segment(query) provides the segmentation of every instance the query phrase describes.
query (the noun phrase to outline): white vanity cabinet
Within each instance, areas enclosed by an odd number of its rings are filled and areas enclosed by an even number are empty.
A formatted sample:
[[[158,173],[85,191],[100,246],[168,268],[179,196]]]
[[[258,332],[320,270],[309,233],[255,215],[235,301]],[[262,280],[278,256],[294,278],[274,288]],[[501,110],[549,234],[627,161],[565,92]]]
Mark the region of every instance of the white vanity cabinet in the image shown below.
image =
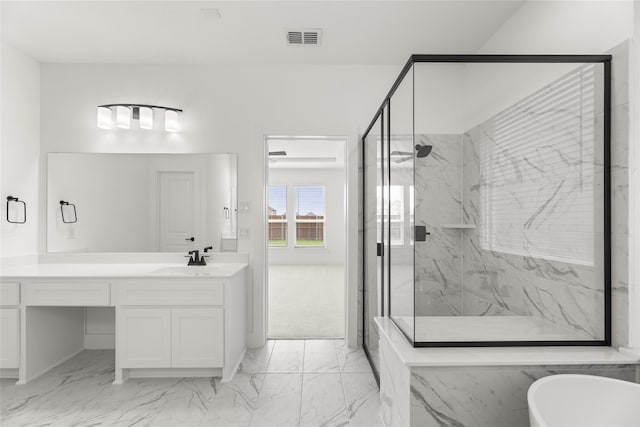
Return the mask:
[[[112,283],[112,300],[116,306],[117,326],[116,350],[117,354],[116,371],[116,382],[120,381],[118,373],[122,376],[122,382],[126,377],[175,375],[187,375],[199,373],[205,376],[217,372],[225,379],[229,379],[237,368],[245,349],[245,325],[246,309],[245,274],[243,270],[227,278],[206,277],[142,279],[127,279]]]
[[[194,308],[120,308],[118,312],[118,341],[119,363],[121,368],[222,368],[224,364],[224,309],[220,307]]]
[[[171,310],[164,308],[146,308],[119,308],[118,315],[117,348],[120,368],[171,368]]]
[[[0,308],[0,369],[15,369],[19,367],[19,317],[20,313],[18,308]]]
[[[19,368],[20,332],[20,284],[17,282],[4,282],[0,284],[0,369],[4,370],[15,369]]]
[[[171,310],[172,334],[172,346],[171,357],[172,367],[178,368],[217,367],[223,367],[224,363],[224,309],[220,307],[212,307],[210,308],[175,308]]]
[[[113,325],[105,335],[111,338],[103,348],[115,348],[115,384],[121,384],[128,378],[153,377],[222,377],[223,381],[231,380],[246,351],[246,278],[248,262],[221,262],[206,267],[189,267],[181,265],[148,263],[116,264],[103,263],[69,264],[36,264],[4,270],[0,287],[0,376],[18,377],[20,384],[24,384],[86,349],[90,349],[97,340],[88,340],[87,323],[89,309],[95,309],[108,316],[104,322]]]

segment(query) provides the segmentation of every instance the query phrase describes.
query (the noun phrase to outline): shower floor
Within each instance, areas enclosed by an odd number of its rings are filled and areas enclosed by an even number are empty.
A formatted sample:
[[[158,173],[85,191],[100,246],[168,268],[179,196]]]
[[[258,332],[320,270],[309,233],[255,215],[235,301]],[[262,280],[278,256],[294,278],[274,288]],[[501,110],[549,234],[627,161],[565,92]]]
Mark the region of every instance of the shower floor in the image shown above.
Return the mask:
[[[595,340],[592,337],[552,323],[534,316],[423,316],[415,318],[415,342],[443,342],[466,341],[478,342],[489,341],[560,341]],[[413,317],[392,317],[404,331],[408,333],[413,329]]]

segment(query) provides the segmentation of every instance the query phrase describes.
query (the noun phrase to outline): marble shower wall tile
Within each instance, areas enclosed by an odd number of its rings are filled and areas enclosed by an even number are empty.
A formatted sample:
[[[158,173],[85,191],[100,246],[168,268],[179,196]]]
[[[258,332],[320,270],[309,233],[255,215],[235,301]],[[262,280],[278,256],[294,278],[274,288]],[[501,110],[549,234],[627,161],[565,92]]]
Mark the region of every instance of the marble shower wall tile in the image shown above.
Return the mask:
[[[432,145],[433,149],[427,158],[415,158],[415,225],[425,225],[430,234],[425,242],[415,242],[415,316],[441,316],[462,314],[462,234],[461,230],[441,228],[442,224],[457,224],[462,222],[462,144],[461,135],[453,134],[430,135],[416,135],[416,143],[423,145]]]
[[[602,196],[602,172],[601,157],[596,149],[594,160],[582,161],[569,152],[561,152],[556,144],[541,145],[519,155],[510,152],[509,146],[503,146],[505,138],[497,139],[495,117],[465,133],[463,141],[464,176],[463,191],[463,221],[477,223],[478,229],[466,231],[463,247],[464,259],[464,297],[472,295],[484,302],[479,308],[490,306],[522,315],[536,315],[590,337],[603,338],[604,311],[602,244],[602,216],[597,207],[597,199]],[[531,221],[513,225],[518,229],[527,229],[522,238],[545,241],[545,233],[564,233],[567,244],[562,255],[578,258],[588,255],[581,248],[594,246],[593,265],[557,261],[539,256],[535,246],[528,243],[521,247],[522,255],[499,249],[510,245],[502,237],[510,232],[489,227],[487,215],[491,213],[491,207],[487,205],[487,198],[499,188],[496,180],[538,183],[540,210],[530,217]],[[612,228],[614,233],[621,233],[617,240],[623,240],[627,232],[628,167],[626,163],[628,149],[627,42],[611,51],[613,58],[612,161]],[[614,320],[614,344],[621,341],[626,329],[626,250],[617,249],[615,243],[613,248]],[[591,192],[596,204],[591,234],[567,233],[563,228],[562,215],[572,222],[580,217],[571,210],[572,196],[576,189],[584,185]],[[568,176],[577,176],[575,167],[591,167],[593,180],[570,182]],[[519,195],[514,191],[507,206],[520,204]],[[554,217],[557,225],[543,224]],[[529,138],[536,145],[535,129]],[[586,124],[595,117],[583,117]],[[601,121],[601,111],[595,118],[597,122]],[[579,137],[568,132],[569,139]],[[556,169],[558,164],[564,165],[560,172]],[[550,162],[555,157],[559,162]]]
[[[612,314],[612,346],[626,346],[628,342],[628,254],[629,229],[628,225],[629,155],[629,91],[629,40],[615,47],[608,52],[612,57],[612,136],[611,140],[612,178]]]
[[[392,347],[388,339],[382,339],[380,343],[380,416],[384,425],[388,427],[406,427],[410,425],[410,398],[409,394],[410,384],[410,371],[408,367],[404,366]]]
[[[462,298],[463,302],[463,312],[465,316],[505,316],[516,315],[516,314],[494,303],[492,303],[470,292],[464,293]]]
[[[414,368],[411,372],[411,411],[411,426],[430,427],[453,426],[478,427],[500,427],[525,426],[529,424],[527,399],[527,390],[535,380],[549,375],[560,374],[585,374],[602,376],[636,382],[636,370],[635,366],[621,365],[600,366],[586,365],[580,366],[464,367],[446,368]]]

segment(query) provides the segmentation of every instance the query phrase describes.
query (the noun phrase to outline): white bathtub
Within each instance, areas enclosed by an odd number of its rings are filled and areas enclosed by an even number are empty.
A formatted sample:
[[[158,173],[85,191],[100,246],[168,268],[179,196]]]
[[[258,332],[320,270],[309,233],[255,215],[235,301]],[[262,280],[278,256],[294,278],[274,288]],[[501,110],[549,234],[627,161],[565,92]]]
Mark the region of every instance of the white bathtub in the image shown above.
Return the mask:
[[[530,387],[527,394],[531,427],[640,427],[640,384],[598,376],[561,374],[542,378],[534,382]]]

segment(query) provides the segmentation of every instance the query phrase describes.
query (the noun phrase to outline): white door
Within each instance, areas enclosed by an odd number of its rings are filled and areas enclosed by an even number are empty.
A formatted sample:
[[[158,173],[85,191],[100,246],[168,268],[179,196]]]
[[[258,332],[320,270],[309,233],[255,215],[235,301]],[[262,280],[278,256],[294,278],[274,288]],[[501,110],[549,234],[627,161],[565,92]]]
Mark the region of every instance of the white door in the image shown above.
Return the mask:
[[[223,367],[224,361],[224,348],[223,344],[224,334],[224,321],[223,308],[191,308],[177,309],[173,308],[172,313],[172,367],[176,368],[205,367]]]
[[[171,367],[171,308],[121,308],[118,315],[118,352],[121,368],[166,368]]]
[[[19,308],[6,308],[4,309],[0,309],[0,368],[19,368],[19,363]]]
[[[196,185],[195,172],[159,172],[159,252],[186,252],[192,248],[191,238],[198,238],[199,211],[196,207],[197,200],[196,195]]]

